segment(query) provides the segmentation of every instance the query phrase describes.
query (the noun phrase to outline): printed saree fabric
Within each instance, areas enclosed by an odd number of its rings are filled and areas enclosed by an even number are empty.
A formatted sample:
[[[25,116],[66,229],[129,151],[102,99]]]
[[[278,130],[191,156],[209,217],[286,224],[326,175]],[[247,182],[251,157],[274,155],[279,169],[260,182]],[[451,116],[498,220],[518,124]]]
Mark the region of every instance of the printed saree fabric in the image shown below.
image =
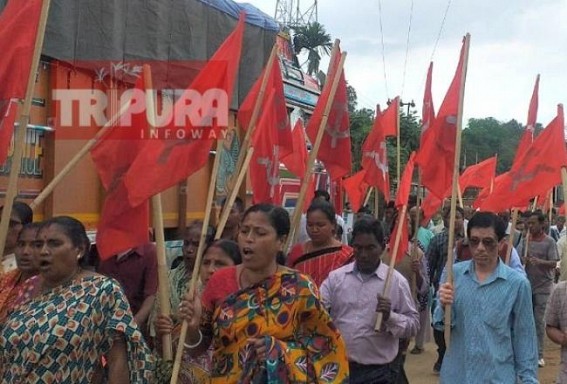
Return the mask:
[[[319,287],[328,276],[330,272],[343,266],[353,261],[353,250],[350,246],[346,245],[318,250],[313,252],[305,252],[305,244],[297,244],[289,253],[287,265],[311,277],[318,287]]]
[[[217,271],[208,283],[202,298],[203,308],[202,331],[205,338],[212,338],[214,347],[211,383],[348,383],[349,369],[344,341],[328,314],[321,304],[317,287],[309,278],[293,270],[280,266],[275,274],[266,280],[245,289],[238,289],[237,267],[231,267]],[[263,338],[268,352],[266,362],[259,361],[249,342],[249,338]]]
[[[130,308],[122,291],[114,280],[98,275],[92,275],[75,280],[17,304],[9,314],[0,332],[0,378],[2,383],[55,383],[84,384],[91,383],[95,372],[99,367],[101,358],[111,350],[114,340],[118,337],[124,337],[126,344],[130,378],[130,383],[151,383],[154,362],[133,319]]]
[[[7,313],[9,309],[12,305],[17,296],[17,286],[21,276],[21,272],[17,269],[0,275],[0,327],[4,320]]]

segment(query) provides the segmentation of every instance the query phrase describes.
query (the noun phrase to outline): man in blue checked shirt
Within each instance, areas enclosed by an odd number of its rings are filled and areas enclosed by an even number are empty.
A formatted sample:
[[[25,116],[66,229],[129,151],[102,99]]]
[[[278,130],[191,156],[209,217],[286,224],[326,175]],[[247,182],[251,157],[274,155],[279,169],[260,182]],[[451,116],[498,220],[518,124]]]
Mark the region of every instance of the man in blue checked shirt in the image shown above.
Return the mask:
[[[472,217],[468,224],[467,233],[472,254],[472,259],[454,265],[454,283],[442,283],[437,295],[442,305],[437,307],[434,314],[434,325],[439,329],[443,328],[444,305],[452,305],[452,319],[451,342],[447,350],[441,369],[441,383],[477,384],[500,383],[516,383],[519,378],[523,384],[538,384],[537,373],[538,352],[530,285],[526,277],[502,263],[498,254],[499,244],[505,236],[506,226],[497,215],[487,212],[479,212]]]

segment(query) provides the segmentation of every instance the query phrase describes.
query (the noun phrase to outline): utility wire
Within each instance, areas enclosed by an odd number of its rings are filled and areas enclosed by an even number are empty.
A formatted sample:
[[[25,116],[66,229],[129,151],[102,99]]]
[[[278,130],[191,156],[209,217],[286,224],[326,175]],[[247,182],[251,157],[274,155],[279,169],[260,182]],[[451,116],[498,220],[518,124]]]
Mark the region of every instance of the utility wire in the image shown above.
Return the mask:
[[[407,36],[406,45],[405,59],[404,62],[403,73],[402,86],[400,96],[403,97],[405,86],[406,74],[407,66],[409,51],[410,38],[411,34],[412,22],[413,17],[414,1],[412,0],[411,1],[410,15],[409,19]]]
[[[447,16],[451,3],[452,0],[448,0],[448,1],[444,14],[439,31],[435,42],[433,50],[431,55],[430,62],[433,61],[433,58],[435,54],[440,38],[442,34]]]
[[[379,22],[381,37],[382,57],[383,65],[383,69],[384,83],[387,97],[389,94],[387,81],[386,70],[385,52],[384,37],[383,28],[382,17],[382,13],[381,0],[378,1],[379,13]]]

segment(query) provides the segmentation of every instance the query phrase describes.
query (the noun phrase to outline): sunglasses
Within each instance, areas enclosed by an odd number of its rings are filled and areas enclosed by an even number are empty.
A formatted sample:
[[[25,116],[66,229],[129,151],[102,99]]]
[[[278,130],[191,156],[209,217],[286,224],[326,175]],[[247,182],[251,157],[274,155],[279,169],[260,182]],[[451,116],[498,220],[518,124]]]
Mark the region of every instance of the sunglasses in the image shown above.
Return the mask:
[[[498,241],[493,238],[479,238],[473,237],[469,239],[469,244],[473,247],[478,247],[481,242],[485,248],[488,249],[493,249],[498,245]]]

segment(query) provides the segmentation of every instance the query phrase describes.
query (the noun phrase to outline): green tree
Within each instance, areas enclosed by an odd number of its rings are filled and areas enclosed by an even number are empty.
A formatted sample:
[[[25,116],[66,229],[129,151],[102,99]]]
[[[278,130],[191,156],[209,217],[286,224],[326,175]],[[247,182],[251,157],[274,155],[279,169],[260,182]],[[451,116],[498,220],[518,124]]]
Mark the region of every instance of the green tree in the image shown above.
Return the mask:
[[[306,25],[297,27],[293,30],[295,34],[293,40],[294,50],[296,55],[300,54],[304,49],[308,52],[307,64],[308,62],[307,71],[308,75],[318,74],[321,60],[323,54],[329,55],[332,48],[332,42],[330,34],[327,33],[323,25],[317,22],[313,22]]]

